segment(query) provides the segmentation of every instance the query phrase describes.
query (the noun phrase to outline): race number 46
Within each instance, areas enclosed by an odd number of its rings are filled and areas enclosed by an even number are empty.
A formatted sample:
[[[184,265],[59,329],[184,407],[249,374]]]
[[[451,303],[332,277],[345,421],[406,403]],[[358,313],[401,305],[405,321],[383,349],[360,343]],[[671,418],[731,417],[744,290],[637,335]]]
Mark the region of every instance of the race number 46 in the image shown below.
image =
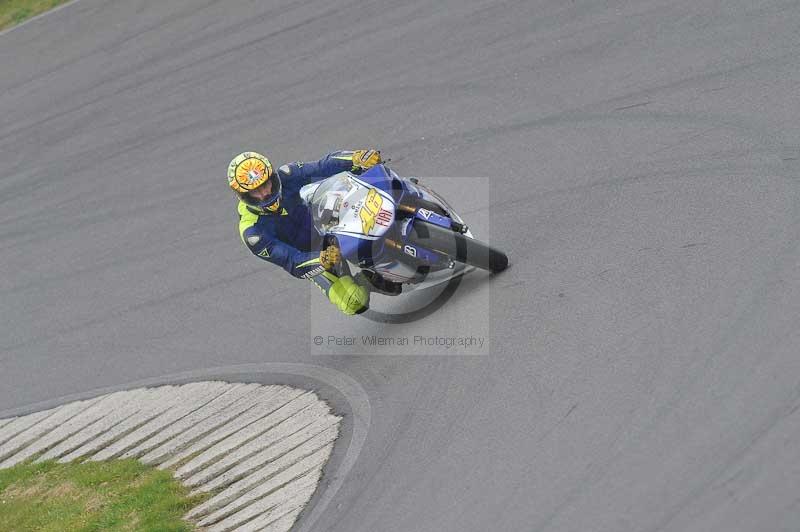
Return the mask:
[[[363,205],[359,212],[359,214],[362,224],[362,230],[364,235],[369,235],[376,223],[376,218],[380,212],[382,212],[381,208],[383,203],[383,197],[374,189],[370,189],[367,195]]]

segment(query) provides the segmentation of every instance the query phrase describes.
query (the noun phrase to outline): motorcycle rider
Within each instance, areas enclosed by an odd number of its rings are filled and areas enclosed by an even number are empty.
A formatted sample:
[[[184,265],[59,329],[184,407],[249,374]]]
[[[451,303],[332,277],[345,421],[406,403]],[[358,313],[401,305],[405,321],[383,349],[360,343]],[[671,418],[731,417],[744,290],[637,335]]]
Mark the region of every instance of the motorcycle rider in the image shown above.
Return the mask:
[[[348,274],[338,275],[332,271],[341,259],[339,249],[331,244],[322,249],[322,239],[314,228],[309,207],[300,198],[299,191],[302,186],[319,181],[343,171],[361,172],[382,162],[379,150],[362,149],[349,151],[341,150],[330,153],[318,161],[286,163],[274,171],[271,162],[262,154],[250,151],[239,154],[229,163],[227,175],[229,185],[238,196],[239,231],[242,241],[255,256],[282,267],[294,277],[308,279],[315,283],[344,314],[351,315],[363,312],[368,308],[370,291],[366,286]]]

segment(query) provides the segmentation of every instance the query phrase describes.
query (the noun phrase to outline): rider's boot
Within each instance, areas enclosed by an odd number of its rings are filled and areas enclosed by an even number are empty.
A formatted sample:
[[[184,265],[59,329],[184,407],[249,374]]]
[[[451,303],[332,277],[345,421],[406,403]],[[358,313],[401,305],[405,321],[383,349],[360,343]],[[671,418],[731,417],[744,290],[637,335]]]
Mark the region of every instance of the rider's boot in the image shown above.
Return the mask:
[[[365,285],[372,291],[380,293],[384,295],[395,296],[402,293],[402,283],[393,282],[386,279],[379,274],[368,270],[363,270],[356,275],[356,278],[361,277],[366,281]]]

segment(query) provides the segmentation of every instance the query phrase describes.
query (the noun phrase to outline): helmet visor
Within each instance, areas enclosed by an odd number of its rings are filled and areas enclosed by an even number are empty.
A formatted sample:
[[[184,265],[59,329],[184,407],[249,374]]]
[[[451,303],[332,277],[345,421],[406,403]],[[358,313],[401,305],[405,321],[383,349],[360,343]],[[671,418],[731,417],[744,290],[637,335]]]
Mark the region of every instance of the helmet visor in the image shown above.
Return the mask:
[[[252,191],[244,192],[236,192],[240,199],[246,204],[257,209],[268,211],[274,211],[279,208],[281,196],[281,180],[277,174],[273,174],[267,181]]]

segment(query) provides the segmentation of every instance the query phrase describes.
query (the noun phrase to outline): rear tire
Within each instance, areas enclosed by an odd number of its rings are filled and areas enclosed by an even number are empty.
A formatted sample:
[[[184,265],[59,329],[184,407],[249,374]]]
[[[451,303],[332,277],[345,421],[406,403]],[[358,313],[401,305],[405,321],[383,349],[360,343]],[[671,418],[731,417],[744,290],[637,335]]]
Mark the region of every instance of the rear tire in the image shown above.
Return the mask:
[[[464,235],[417,218],[413,224],[409,240],[423,247],[435,250],[446,254],[454,260],[495,273],[505,270],[508,265],[508,258],[506,254],[484,243]]]

